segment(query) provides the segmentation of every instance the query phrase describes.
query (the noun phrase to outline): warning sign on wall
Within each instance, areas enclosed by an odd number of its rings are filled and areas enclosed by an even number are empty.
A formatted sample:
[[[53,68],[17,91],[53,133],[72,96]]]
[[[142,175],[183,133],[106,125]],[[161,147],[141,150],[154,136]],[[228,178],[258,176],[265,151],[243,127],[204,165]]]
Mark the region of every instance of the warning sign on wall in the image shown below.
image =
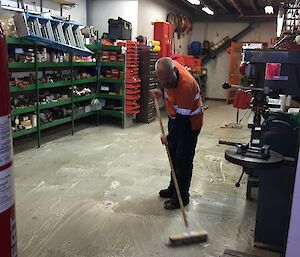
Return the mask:
[[[12,151],[11,132],[10,118],[7,114],[7,116],[0,117],[0,167],[12,161]]]

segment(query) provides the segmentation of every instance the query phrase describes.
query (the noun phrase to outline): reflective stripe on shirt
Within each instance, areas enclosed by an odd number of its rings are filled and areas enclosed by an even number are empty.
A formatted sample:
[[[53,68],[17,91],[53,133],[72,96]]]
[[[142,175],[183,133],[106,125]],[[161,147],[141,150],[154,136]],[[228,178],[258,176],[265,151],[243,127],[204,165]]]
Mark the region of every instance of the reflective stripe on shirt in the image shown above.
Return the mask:
[[[202,106],[198,107],[196,110],[192,112],[192,110],[190,109],[179,108],[178,105],[173,105],[174,108],[178,114],[186,116],[193,116],[198,114],[202,112]]]
[[[174,109],[175,107],[176,113],[187,116],[193,116],[198,114],[202,112],[202,106],[199,106],[196,110],[192,112],[192,110],[190,109],[179,108],[178,105],[173,105]]]
[[[199,100],[200,96],[199,92],[195,97],[194,100],[195,101]]]
[[[192,110],[190,109],[179,108],[178,106],[174,106],[174,107],[176,111],[176,113],[183,115],[189,116],[190,115]]]
[[[202,112],[202,106],[199,106],[196,110],[191,113],[190,116],[193,116],[198,114]]]
[[[164,94],[165,99],[168,99],[168,95],[165,89]]]

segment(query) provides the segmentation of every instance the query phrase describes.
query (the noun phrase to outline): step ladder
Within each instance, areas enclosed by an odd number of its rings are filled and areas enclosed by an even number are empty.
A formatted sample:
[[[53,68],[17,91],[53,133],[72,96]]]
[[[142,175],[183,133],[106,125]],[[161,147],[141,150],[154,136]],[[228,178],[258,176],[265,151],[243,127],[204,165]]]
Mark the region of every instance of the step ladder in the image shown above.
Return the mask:
[[[80,30],[81,25],[70,22],[66,22],[59,20],[40,16],[27,13],[21,13],[14,16],[14,21],[16,26],[17,32],[19,37],[22,37],[52,48],[57,49],[64,52],[68,52],[78,56],[88,56],[94,54],[90,50],[86,48],[83,41],[83,37]]]

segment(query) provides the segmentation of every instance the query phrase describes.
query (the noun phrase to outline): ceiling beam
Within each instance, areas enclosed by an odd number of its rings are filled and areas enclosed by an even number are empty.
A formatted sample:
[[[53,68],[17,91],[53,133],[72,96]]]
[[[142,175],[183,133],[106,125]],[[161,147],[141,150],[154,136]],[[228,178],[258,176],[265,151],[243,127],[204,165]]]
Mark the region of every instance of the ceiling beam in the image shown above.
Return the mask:
[[[213,0],[221,9],[227,13],[231,13],[230,12],[220,1],[221,0]]]
[[[216,14],[216,10],[213,7],[210,1],[206,0],[201,0],[201,5],[199,6],[191,4],[191,3],[186,0],[169,0],[171,2],[177,2],[177,6],[179,4],[181,4],[182,8],[183,6],[188,7],[192,10],[197,14],[199,13],[203,14],[207,14],[205,12],[201,10],[202,7],[204,6],[206,6],[213,10]]]
[[[209,15],[205,15],[198,13],[199,14],[195,15],[193,20],[196,22],[239,22],[243,23],[248,22],[254,23],[269,22],[276,22],[276,16],[264,15],[259,15],[245,16],[241,17],[239,14],[233,15],[215,15],[213,16]]]
[[[255,0],[250,0],[250,1],[252,8],[256,14],[257,12],[258,14],[258,10],[256,6]]]
[[[242,10],[236,1],[237,0],[229,0],[229,1],[238,12],[239,12],[240,16],[244,16],[244,14]]]
[[[176,7],[183,8],[189,8],[191,10],[196,11],[199,9],[196,6],[190,3],[186,0],[169,0],[169,2],[171,2],[176,5],[178,6]]]

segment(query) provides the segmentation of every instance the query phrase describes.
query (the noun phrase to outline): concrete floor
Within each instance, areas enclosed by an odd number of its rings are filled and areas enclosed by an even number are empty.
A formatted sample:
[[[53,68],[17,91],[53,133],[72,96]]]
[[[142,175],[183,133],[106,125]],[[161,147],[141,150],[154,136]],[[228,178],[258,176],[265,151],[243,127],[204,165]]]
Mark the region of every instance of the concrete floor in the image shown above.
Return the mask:
[[[91,126],[78,132],[73,136],[67,135],[43,145],[40,149],[30,148],[25,151],[18,151],[27,145],[16,146],[15,165],[19,257],[114,257],[129,256],[143,257],[166,256],[180,257],[185,256],[194,257],[198,256],[217,257],[227,248],[243,251],[265,257],[274,257],[279,255],[253,248],[252,244],[256,205],[255,201],[249,202],[245,201],[245,180],[240,188],[235,188],[234,184],[240,175],[241,168],[230,164],[223,159],[225,147],[218,145],[218,138],[247,140],[250,131],[245,127],[241,129],[220,129],[221,123],[235,120],[235,110],[230,106],[225,106],[222,102],[210,101],[205,117],[205,124],[200,136],[194,163],[194,173],[191,191],[191,202],[187,210],[192,227],[197,230],[204,229],[210,233],[208,243],[173,249],[164,245],[170,234],[184,231],[183,223],[179,211],[167,211],[163,209],[163,201],[157,196],[160,189],[168,185],[169,177],[169,168],[167,158],[159,139],[160,133],[158,123],[154,122],[149,125],[140,125],[127,129],[106,125],[95,127]]]

